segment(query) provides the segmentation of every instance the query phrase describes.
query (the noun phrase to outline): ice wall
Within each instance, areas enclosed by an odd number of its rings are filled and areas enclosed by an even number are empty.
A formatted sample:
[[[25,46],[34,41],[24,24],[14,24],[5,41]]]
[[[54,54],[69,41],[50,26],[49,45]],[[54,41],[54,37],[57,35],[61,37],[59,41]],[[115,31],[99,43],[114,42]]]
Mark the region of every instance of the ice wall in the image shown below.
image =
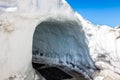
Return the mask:
[[[89,54],[89,50],[88,46],[86,42],[86,38],[84,32],[82,31],[82,27],[80,23],[76,20],[66,20],[68,19],[60,20],[55,19],[49,18],[51,19],[48,19],[39,24],[35,30],[34,36],[33,39],[33,61],[40,62],[46,64],[53,65],[66,66],[71,69],[81,73],[85,75],[86,76],[90,76],[90,73],[96,69],[92,60]]]
[[[8,79],[22,80],[26,79],[27,80],[34,80],[34,70],[33,70],[31,62],[32,62],[32,43],[34,30],[38,24],[39,24],[48,18],[51,17],[58,20],[62,20],[66,19],[66,21],[72,20],[72,21],[77,20],[77,18],[74,12],[64,0],[0,0],[0,71],[3,73],[0,73],[0,80],[10,80]],[[89,56],[88,55],[88,50],[87,46],[86,48],[84,47],[88,45],[84,43],[86,42],[84,41],[79,43],[84,45],[83,52],[85,51],[85,54],[82,54],[82,56],[87,56],[86,60],[82,59],[82,63],[85,62],[89,63],[85,66],[91,66],[92,68],[92,61],[90,61],[90,63],[87,61],[91,60]],[[79,46],[74,40],[73,44],[77,45],[76,46],[76,47]],[[77,34],[73,32],[72,34],[75,35],[75,34],[78,36],[77,40],[80,36]],[[76,25],[75,23],[77,29],[79,27],[78,23]],[[83,33],[80,27],[80,33],[84,34]],[[84,40],[86,38],[81,38],[85,36],[84,35],[80,38]],[[80,51],[82,50],[77,48],[78,50],[76,51]],[[66,36],[70,34],[66,33],[65,34]],[[63,28],[65,28],[65,25],[64,27],[62,23]],[[62,22],[65,24],[65,21]],[[66,42],[68,41],[66,40],[65,40]],[[69,25],[71,24],[70,22]],[[67,30],[70,31],[72,30]],[[67,39],[70,40],[72,39]]]

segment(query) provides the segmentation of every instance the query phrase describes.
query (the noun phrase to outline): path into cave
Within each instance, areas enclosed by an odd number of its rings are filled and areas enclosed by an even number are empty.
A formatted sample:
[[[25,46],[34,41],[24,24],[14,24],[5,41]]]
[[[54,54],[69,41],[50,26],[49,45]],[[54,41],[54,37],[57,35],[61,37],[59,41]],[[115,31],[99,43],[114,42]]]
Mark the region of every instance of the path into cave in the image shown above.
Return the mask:
[[[45,21],[41,23],[36,27],[35,32],[33,38],[33,67],[47,80],[87,80],[82,74],[78,73],[70,68],[66,66],[68,64],[64,64],[64,61],[67,61],[63,58],[66,56],[68,56],[68,60],[73,60],[73,57],[76,57],[77,59],[77,54],[73,55],[72,52],[74,53],[74,50],[78,51],[81,49],[79,49],[80,45],[78,45],[78,41],[76,41],[76,38],[72,35],[80,35],[75,32],[77,29],[80,29],[76,26],[80,27],[79,26],[76,22],[67,22],[69,21],[63,22],[55,21],[51,19],[52,20]],[[83,41],[85,41],[84,38],[84,36],[82,36]],[[76,30],[74,29],[72,28],[75,27],[76,27]],[[72,67],[74,68],[74,66],[72,63]],[[67,54],[70,53],[70,55]],[[81,44],[83,44],[82,42]],[[71,50],[72,48],[73,50]],[[69,27],[66,27],[67,26]]]

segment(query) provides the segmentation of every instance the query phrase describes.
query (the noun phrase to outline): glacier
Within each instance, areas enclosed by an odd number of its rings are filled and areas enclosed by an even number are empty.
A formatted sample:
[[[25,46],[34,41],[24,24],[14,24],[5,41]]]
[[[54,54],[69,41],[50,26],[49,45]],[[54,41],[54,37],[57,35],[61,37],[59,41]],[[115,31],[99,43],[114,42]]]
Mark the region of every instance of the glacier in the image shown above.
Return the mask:
[[[35,61],[39,61],[43,62],[47,64],[49,63],[51,64],[67,66],[67,67],[77,71],[83,74],[90,79],[91,77],[95,80],[119,80],[120,78],[120,43],[120,27],[113,28],[109,28],[111,27],[105,25],[101,26],[99,25],[95,25],[90,22],[86,20],[79,14],[73,10],[65,0],[0,0],[0,72],[1,70],[0,76],[0,80],[35,80],[35,71],[32,66],[32,51],[33,53],[33,60]],[[36,52],[36,48],[39,52],[41,52],[36,55],[35,50]],[[100,70],[96,75],[97,68],[101,69]],[[41,54],[42,52],[42,56],[38,56]]]

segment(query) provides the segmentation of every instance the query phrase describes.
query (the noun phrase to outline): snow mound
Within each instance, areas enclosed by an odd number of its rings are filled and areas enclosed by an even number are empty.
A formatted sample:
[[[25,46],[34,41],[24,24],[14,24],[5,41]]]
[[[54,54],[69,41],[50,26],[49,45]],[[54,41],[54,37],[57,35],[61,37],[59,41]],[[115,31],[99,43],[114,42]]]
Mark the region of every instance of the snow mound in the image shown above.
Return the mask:
[[[32,44],[34,47],[33,40],[33,35],[36,30],[36,27],[42,24],[47,20],[51,18],[56,20],[52,22],[51,20],[48,21],[51,26],[50,27],[54,24],[53,28],[45,27],[49,25],[44,24],[45,28],[45,30],[42,26],[41,28],[46,31],[44,32],[40,35],[39,36],[43,38],[42,48],[41,52],[45,52],[45,50],[51,53],[50,55],[45,53],[46,56],[44,58],[46,61],[49,55],[51,61],[55,58],[55,64],[56,64],[63,65],[61,64],[56,61],[62,61],[62,56],[64,61],[64,62],[68,61],[75,65],[78,65],[79,69],[83,70],[82,74],[91,76],[88,74],[84,74],[83,72],[95,72],[88,69],[94,69],[96,64],[96,66],[102,71],[96,76],[99,76],[95,79],[99,78],[104,79],[105,75],[101,75],[101,73],[107,70],[110,70],[111,74],[118,74],[116,75],[119,79],[118,75],[120,74],[120,41],[120,30],[119,26],[113,29],[108,26],[104,25],[103,26],[97,25],[97,26],[86,20],[76,12],[74,12],[67,2],[64,0],[0,0],[0,72],[1,70],[0,76],[0,80],[7,80],[11,79],[18,80],[34,80],[35,78],[35,72],[32,66]],[[66,63],[62,64],[74,70],[76,70],[76,68],[72,68],[72,65],[68,65]],[[51,48],[47,48],[44,44],[46,45],[50,44]],[[62,25],[57,27],[54,25],[59,24],[62,23]],[[51,41],[45,40],[47,39],[46,37],[50,38]],[[44,34],[48,32],[50,32],[50,34]],[[64,49],[62,46],[63,44],[65,47]],[[40,46],[36,46],[39,48],[41,49]],[[106,75],[108,75],[109,76],[110,75],[106,73]],[[56,24],[53,23],[56,22]],[[49,37],[52,36],[52,38]],[[62,53],[65,52],[65,54]],[[100,77],[102,76],[103,78]]]

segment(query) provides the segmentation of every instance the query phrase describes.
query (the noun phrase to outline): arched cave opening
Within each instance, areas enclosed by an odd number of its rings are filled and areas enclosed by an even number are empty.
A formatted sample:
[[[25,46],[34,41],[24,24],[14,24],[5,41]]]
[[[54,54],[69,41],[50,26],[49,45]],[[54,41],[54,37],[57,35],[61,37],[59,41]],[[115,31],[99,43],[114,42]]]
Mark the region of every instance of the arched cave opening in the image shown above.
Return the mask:
[[[33,66],[45,79],[46,80],[89,80],[86,78],[81,74],[71,69],[74,68],[75,65],[69,62],[70,61],[74,59],[75,57],[80,56],[76,53],[74,56],[72,53],[75,53],[75,50],[78,51],[80,50],[79,47],[82,47],[81,46],[77,44],[84,44],[77,41],[77,37],[84,41],[84,35],[83,35],[80,37],[77,35],[81,35],[77,33],[79,30],[79,33],[83,34],[80,28],[78,23],[74,21],[68,21],[70,20],[65,21],[61,21],[52,19],[48,19],[48,20],[42,22],[36,27],[33,38],[33,46],[32,50],[33,58],[32,57]],[[76,36],[74,36],[75,34]],[[69,65],[70,63],[70,67]],[[71,66],[72,68],[70,68]],[[84,48],[83,49],[84,51]],[[66,58],[68,59],[65,59]]]

